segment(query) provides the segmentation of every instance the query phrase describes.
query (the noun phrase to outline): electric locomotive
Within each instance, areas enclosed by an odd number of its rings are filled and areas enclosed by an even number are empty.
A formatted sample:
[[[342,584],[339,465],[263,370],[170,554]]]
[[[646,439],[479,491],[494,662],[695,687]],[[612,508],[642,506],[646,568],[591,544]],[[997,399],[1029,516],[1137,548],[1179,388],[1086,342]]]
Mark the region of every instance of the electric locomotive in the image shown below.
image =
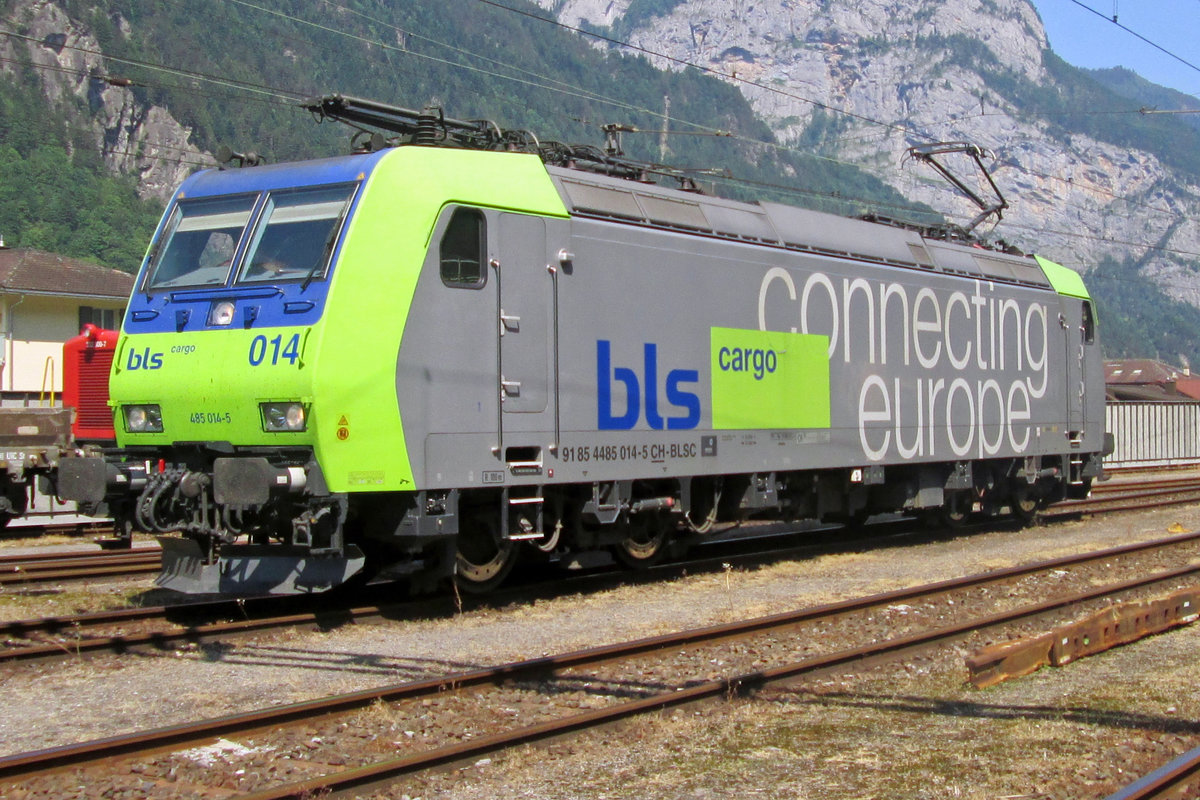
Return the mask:
[[[61,468],[58,494],[135,527],[164,534],[162,585],[188,592],[319,592],[366,573],[405,577],[420,590],[451,576],[468,589],[485,590],[501,582],[519,557],[559,561],[581,551],[608,549],[627,565],[645,565],[730,523],[752,518],[857,520],[879,512],[935,513],[956,522],[972,513],[1033,515],[1045,502],[1088,493],[1105,449],[1101,355],[1092,303],[1077,273],[1053,263],[902,225],[850,219],[773,203],[735,202],[645,180],[656,170],[596,150],[536,141],[532,135],[336,95],[307,101],[316,114],[382,130],[347,157],[199,172],[179,186],[149,247],[117,343],[110,388],[119,446],[98,459],[72,459]]]

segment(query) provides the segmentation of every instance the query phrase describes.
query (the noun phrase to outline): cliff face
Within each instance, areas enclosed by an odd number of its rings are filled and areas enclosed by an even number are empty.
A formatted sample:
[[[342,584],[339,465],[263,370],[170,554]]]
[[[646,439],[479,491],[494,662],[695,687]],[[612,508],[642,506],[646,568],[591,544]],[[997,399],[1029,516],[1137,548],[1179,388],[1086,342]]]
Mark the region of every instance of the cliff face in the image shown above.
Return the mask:
[[[924,165],[901,162],[907,147],[932,141],[968,141],[994,152],[991,172],[1010,204],[1002,223],[989,233],[1087,272],[1105,254],[1135,262],[1171,295],[1200,307],[1200,282],[1193,253],[1200,252],[1200,179],[1169,170],[1154,153],[1118,146],[1072,130],[1070,109],[1017,107],[1008,88],[1053,86],[1044,29],[1027,0],[646,0],[536,0],[566,23],[612,26],[633,44],[664,55],[657,67],[680,70],[682,60],[709,69],[737,86],[782,142],[824,157],[850,162],[885,180],[906,196],[946,212],[953,221],[966,222],[978,211]],[[102,79],[123,72],[122,64],[107,60],[87,25],[68,16],[63,0],[8,0],[0,24],[28,38],[0,37],[0,80],[19,69],[12,61],[33,60],[46,100],[91,132],[111,170],[138,177],[143,196],[165,198],[198,161],[212,161],[190,142],[191,131],[165,110],[141,99],[145,94]],[[137,36],[124,19],[109,17],[119,36]],[[640,8],[658,8],[660,16],[647,16]]]
[[[115,172],[134,175],[139,179],[139,193],[144,197],[167,198],[182,179],[194,168],[194,164],[182,163],[199,161],[203,153],[189,143],[191,131],[176,121],[166,109],[140,101],[130,88],[110,85],[103,77],[121,74],[120,64],[108,64],[95,37],[51,0],[30,0],[15,3],[10,14],[0,21],[6,29],[23,31],[24,39],[0,37],[0,79],[5,79],[17,69],[13,62],[31,61],[41,82],[43,94],[51,105],[66,112],[73,124],[90,129],[108,167]],[[118,17],[113,19],[118,29],[128,36],[128,24]]]
[[[816,122],[835,126],[818,146],[820,154],[856,163],[911,197],[964,221],[976,211],[920,164],[899,165],[906,147],[932,140],[972,142],[993,152],[992,174],[1012,206],[993,234],[1085,271],[1104,253],[1135,260],[1172,295],[1200,307],[1200,280],[1187,253],[1200,252],[1200,185],[1171,172],[1151,153],[1127,149],[1079,134],[1064,134],[1060,109],[1019,109],[988,85],[996,76],[1041,87],[1052,80],[1046,65],[1047,39],[1039,17],[1028,0],[692,0],[678,3],[662,16],[622,21],[630,0],[538,0],[566,24],[616,25],[631,44],[716,71],[735,83],[783,142],[795,143]],[[860,117],[822,112],[813,100]],[[679,63],[659,58],[662,68],[679,69]],[[1146,243],[1162,249],[1152,250],[1127,243]]]

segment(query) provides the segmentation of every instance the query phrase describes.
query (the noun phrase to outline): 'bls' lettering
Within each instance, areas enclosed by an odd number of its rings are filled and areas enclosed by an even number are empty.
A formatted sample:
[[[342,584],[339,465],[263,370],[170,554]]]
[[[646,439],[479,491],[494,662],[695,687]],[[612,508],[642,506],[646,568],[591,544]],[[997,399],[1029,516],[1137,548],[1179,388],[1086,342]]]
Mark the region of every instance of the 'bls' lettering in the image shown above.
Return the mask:
[[[129,355],[127,362],[127,369],[131,370],[146,369],[158,369],[162,367],[163,361],[163,353],[151,353],[150,348],[145,348],[141,353],[131,349]]]
[[[611,359],[611,341],[597,340],[598,429],[603,430],[629,430],[637,425],[642,415],[642,400],[641,383],[635,370],[627,367],[613,367]],[[698,370],[675,369],[667,373],[665,384],[666,402],[672,406],[685,412],[682,416],[663,417],[659,410],[657,346],[647,342],[644,346],[644,405],[646,422],[651,429],[683,430],[696,428],[700,421],[701,412],[699,395],[681,388],[681,384],[699,382]],[[612,406],[612,389],[614,381],[624,384],[627,403],[624,413],[615,416]]]

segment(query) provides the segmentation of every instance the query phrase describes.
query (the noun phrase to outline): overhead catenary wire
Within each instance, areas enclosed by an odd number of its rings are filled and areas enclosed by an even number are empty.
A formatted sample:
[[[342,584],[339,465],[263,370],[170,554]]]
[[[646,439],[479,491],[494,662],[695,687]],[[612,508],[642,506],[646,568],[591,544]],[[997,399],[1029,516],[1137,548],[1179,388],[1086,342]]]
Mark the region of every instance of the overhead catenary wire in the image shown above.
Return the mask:
[[[106,150],[103,155],[122,155],[140,159],[164,161],[177,164],[209,168],[216,166],[216,162],[212,160],[205,161],[162,154],[155,154],[142,151],[116,150]],[[184,151],[180,148],[161,146],[167,149]]]
[[[450,66],[470,67],[403,48],[375,39],[345,32],[332,26],[311,22],[280,11],[265,8],[248,0],[225,0],[233,3],[339,35],[343,35],[387,49],[422,58],[428,58]],[[476,0],[483,4],[600,39],[607,42],[709,72],[723,78],[729,77],[722,73],[685,60],[679,59],[536,15],[490,0]],[[420,34],[328,0],[323,0],[325,5],[350,13],[403,34],[494,64],[500,62]],[[597,100],[660,118],[664,115],[657,110],[640,107],[584,90],[568,82],[547,78],[531,71],[521,71],[540,80],[550,80],[568,94]],[[741,142],[805,156],[847,167],[863,170],[864,165],[799,150],[787,145],[735,135],[729,137]],[[1092,187],[1093,191],[1176,218],[1191,219],[1180,213],[1143,203],[1098,187]],[[1043,180],[1058,181],[1071,186],[1075,185],[1071,179],[1034,171],[1010,159],[1004,164]],[[892,131],[908,129],[824,104],[816,103],[823,109],[843,113]],[[832,196],[850,203],[878,204],[871,200],[810,192],[797,192],[811,196]],[[718,134],[725,133],[700,124],[676,118],[676,122]],[[743,79],[735,80],[792,96],[797,96],[774,87]],[[929,213],[924,209],[912,206],[891,206],[916,213]]]
[[[100,52],[79,47],[72,47],[83,52],[93,53],[101,57],[110,59],[119,63],[124,63],[152,70],[159,70],[203,81],[210,81],[221,84],[235,91],[249,91],[277,98],[274,102],[290,105],[292,98],[301,97],[302,93],[297,91],[247,82],[219,79],[205,73],[164,66],[150,61],[109,56]],[[425,54],[415,53],[411,49],[398,48],[385,42],[367,37],[363,37],[334,28],[305,22],[338,35],[345,35],[408,55],[439,62],[451,67],[476,71],[487,71],[479,68]],[[590,93],[563,81],[556,81],[561,87],[557,90],[583,97],[590,97],[600,102],[613,102],[628,109],[658,116],[662,115],[653,109],[646,109],[610,98],[606,98],[596,93]],[[830,193],[808,192],[791,187],[778,186],[778,190],[813,196],[822,196],[846,202],[881,207],[889,206],[878,201],[864,198],[857,198],[834,192]],[[889,130],[905,132],[913,132],[910,128],[895,125],[846,112],[851,116],[871,124],[878,124]],[[788,152],[803,152],[791,147],[772,142],[765,142],[745,137],[736,137],[743,141]],[[488,5],[548,22],[552,21],[488,0],[478,0]],[[929,209],[891,204],[890,207],[919,213],[928,213]],[[812,102],[818,107],[831,111],[841,111],[835,107],[795,95],[796,99]],[[1103,241],[1114,241],[1072,232],[1057,232],[1063,236],[1078,238],[1091,238]],[[249,8],[256,8],[269,13],[277,13],[270,9],[266,9],[244,0],[231,0]],[[167,87],[161,87],[173,91],[199,93],[203,91],[193,87]],[[1048,180],[1058,180],[1069,184],[1073,183],[1070,179],[1037,173],[1031,173]],[[864,165],[832,159],[824,158],[824,160],[843,165],[862,169]],[[1149,250],[1166,250],[1152,245],[1129,242],[1128,246],[1143,248]],[[531,81],[525,81],[507,76],[499,76],[509,80],[515,80],[539,88],[550,88]],[[1153,209],[1161,213],[1169,214],[1178,218],[1187,219],[1191,218],[1176,213],[1159,209]],[[1114,198],[1133,203],[1138,202],[1110,192]],[[18,34],[14,34],[19,37],[37,43],[41,42],[35,38]],[[754,185],[753,181],[737,178],[733,178],[736,182]],[[1029,170],[1014,162],[1009,165],[1024,172]],[[675,117],[673,121],[679,124],[694,124]],[[15,35],[11,32],[0,30],[0,34]],[[810,157],[823,158],[810,153],[802,153]],[[778,87],[763,87],[769,90],[774,90]],[[1186,251],[1166,251],[1186,254]],[[420,38],[437,43],[427,37]],[[562,27],[571,27],[554,22]],[[390,26],[397,30],[404,30],[394,26]],[[1021,227],[1007,222],[1014,227]],[[1041,230],[1034,228],[1027,228],[1031,230]],[[338,8],[337,4],[331,4]],[[715,72],[711,69],[706,71]]]
[[[1166,48],[1118,21],[1118,16],[1115,12],[1111,17],[1097,10],[1078,0],[1069,0],[1074,4],[1097,16],[1110,22],[1122,30],[1137,38],[1148,45],[1195,71],[1200,72],[1199,66]]]
[[[248,0],[223,0],[337,35],[344,35],[356,40],[366,42],[383,49],[453,67],[461,68],[565,94],[582,99],[604,103],[626,110],[645,114],[660,119],[667,119],[663,112],[634,104],[585,89],[575,84],[546,76],[421,35],[329,0],[321,0],[325,5],[349,13],[390,28],[395,31],[459,53],[467,57],[479,59],[491,65],[523,73],[529,79],[520,79],[422,53],[375,39],[346,32],[332,26],[307,20],[273,9],[266,8]],[[717,135],[747,144],[796,154],[844,167],[861,169],[860,165],[831,157],[803,151],[780,143],[743,136],[677,117],[671,120],[713,135]],[[536,80],[548,81],[548,85],[539,85]]]
[[[251,82],[222,77],[196,71],[149,62],[144,60],[112,55],[94,49],[63,43],[62,48],[96,56],[114,62],[160,71],[248,91],[294,100],[303,97],[302,93],[288,91]],[[41,45],[42,39],[6,29],[0,29],[0,35]]]
[[[655,58],[659,58],[686,67],[690,67],[725,80],[747,85],[809,104],[817,108],[919,137],[932,142],[937,140],[931,134],[911,127],[879,120],[800,95],[794,92],[757,81],[729,74],[713,68],[616,39],[601,33],[570,25],[557,20],[515,8],[493,0],[475,0],[480,3],[498,8],[614,45]]]
[[[538,88],[549,89],[582,99],[595,101],[665,120],[666,116],[663,112],[588,90],[575,84],[518,67],[507,62],[491,58],[409,30],[330,0],[322,0],[324,5],[349,13],[411,37],[506,70],[517,72],[537,81],[546,81],[544,86],[532,81],[519,81]],[[491,76],[509,80],[516,79],[426,54],[378,40],[342,31],[331,26],[306,20],[275,9],[269,9],[248,0],[224,0],[229,2],[338,35],[342,35],[409,56],[429,60],[449,66],[485,72]],[[729,138],[743,143],[797,153],[813,158],[842,166],[859,168],[851,162],[811,153],[805,153],[778,143],[744,136],[675,116],[672,121],[697,129],[697,133]]]
[[[814,107],[848,117],[889,130],[910,133],[935,141],[935,137],[907,126],[900,126],[804,97],[778,87],[734,75],[730,75],[698,63],[675,57],[602,34],[509,6],[496,0],[475,0],[482,4],[498,8],[552,25],[620,47],[675,63],[681,66],[694,68],[735,83],[745,84],[774,93],[811,103]],[[1143,203],[1095,186],[1093,191],[1170,216],[1188,221],[1196,221],[1191,217],[1177,212]],[[1044,180],[1056,181],[1073,187],[1077,184],[1071,179],[1035,171],[1009,159],[1005,165]],[[1123,113],[1140,113],[1132,109]],[[863,169],[863,165],[853,164],[856,168]]]
[[[488,69],[441,58],[384,42],[376,38],[366,37],[336,28],[242,0],[224,0],[229,2],[333,34],[342,36],[386,50],[444,65],[501,78],[536,88],[608,103],[628,110],[653,113],[649,110],[614,98],[610,98],[555,79],[546,78],[535,73],[526,73],[532,77],[522,78],[510,75],[497,75]],[[523,71],[508,64],[476,54],[468,54],[487,62],[492,67],[499,67],[519,72]],[[425,37],[420,37],[436,44],[457,49]],[[341,9],[351,10],[333,3],[325,3]],[[404,29],[389,25],[400,32]],[[539,79],[550,83],[538,83]]]
[[[143,88],[183,92],[197,96],[226,99],[236,101],[263,104],[286,108],[294,108],[294,99],[285,100],[255,95],[238,94],[231,91],[226,92],[203,89],[193,86],[171,83],[158,83],[141,79],[134,80],[126,77],[108,73],[104,74],[89,75],[88,79],[94,79],[119,88],[139,87]],[[45,64],[27,60],[0,57],[0,63],[7,63],[42,71],[80,77],[80,70],[53,64]],[[103,58],[111,58],[105,54]]]
[[[347,32],[331,26],[313,22],[243,0],[226,0],[244,7],[281,17],[293,22],[302,24],[386,49],[392,50],[408,55],[431,60],[448,66],[480,71],[474,67],[401,48],[379,40]],[[272,94],[277,97],[301,97],[303,93],[291,90],[239,81],[229,81],[215,78],[204,73],[167,67],[146,61],[109,56],[91,49],[67,45],[63,46],[83,52],[90,53],[116,61],[187,76],[204,80],[212,80],[234,88],[243,89],[247,87]],[[554,81],[561,86],[559,90],[575,95],[613,104],[626,109],[661,117],[661,113],[655,110],[640,107],[584,90],[562,81]],[[337,4],[326,0],[326,4],[356,14],[361,17],[392,28],[407,35],[413,35],[435,44],[463,52],[460,48],[456,48],[431,38],[422,36]],[[515,13],[589,35],[594,35],[587,31],[550,20],[489,0],[477,0],[488,5]],[[786,152],[800,152],[794,148],[774,142],[765,142],[747,137],[733,136],[737,140],[771,148]],[[804,155],[844,166],[862,169],[864,165],[858,164],[811,153],[801,153]],[[844,112],[849,116],[893,130],[911,130],[848,112]],[[607,42],[630,47],[650,55],[672,58],[644,48],[639,48],[609,37],[600,36]],[[841,109],[784,92],[789,95],[815,104],[824,109],[841,113]],[[1049,180],[1061,180],[1071,185],[1071,180],[1043,174],[1034,174],[1038,177]],[[0,33],[8,33],[30,41],[39,42],[36,38],[0,30]],[[706,128],[701,125],[676,118],[677,123],[688,124],[698,128]],[[698,65],[678,59],[670,59],[686,65],[704,69]],[[1010,166],[1027,172],[1025,167],[1015,162],[1010,162]],[[494,65],[501,62],[479,56]],[[520,81],[539,88],[554,88],[544,86],[538,87],[535,83]],[[762,86],[772,91],[781,91],[776,87]],[[1157,211],[1178,216],[1173,212],[1155,209]],[[723,77],[723,74],[707,68],[708,71]],[[742,82],[755,83],[741,79],[737,79]],[[1125,199],[1118,195],[1113,194],[1114,197]],[[870,202],[865,199],[858,202]],[[188,91],[180,87],[180,91]]]

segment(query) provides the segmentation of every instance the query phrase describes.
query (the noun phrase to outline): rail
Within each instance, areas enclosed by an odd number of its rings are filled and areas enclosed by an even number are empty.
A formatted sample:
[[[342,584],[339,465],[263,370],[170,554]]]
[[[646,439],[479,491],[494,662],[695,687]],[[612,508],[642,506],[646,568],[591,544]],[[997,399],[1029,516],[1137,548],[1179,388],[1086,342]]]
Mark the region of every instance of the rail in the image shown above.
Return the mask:
[[[418,702],[456,692],[538,692],[543,683],[608,680],[595,668],[608,663],[619,682],[631,658],[657,659],[666,652],[674,662],[685,647],[698,665],[713,663],[704,647],[722,648],[749,635],[774,636],[803,623],[825,623],[838,616],[878,609],[996,584],[1023,575],[1060,568],[1066,561],[1108,560],[1117,553],[1130,553],[1137,547],[1183,544],[1185,536],[1032,564],[769,616],[445,675],[191,723],[143,731],[0,758],[0,778],[5,788],[40,777],[62,770],[72,773],[65,780],[79,782],[78,769],[128,755],[144,760],[149,754],[212,742],[214,737],[255,735],[280,727],[360,710],[377,703]],[[1059,597],[1042,597],[1035,603],[998,610],[990,599],[982,617],[964,609],[959,618],[944,619],[940,611],[917,629],[844,650],[808,654],[805,636],[788,634],[780,639],[800,645],[785,647],[767,663],[730,664],[727,674],[699,681],[693,665],[680,669],[681,681],[658,679],[638,691],[613,692],[612,703],[577,714],[564,705],[555,714],[527,718],[533,724],[506,726],[502,733],[408,745],[385,761],[349,762],[319,778],[312,778],[313,767],[270,777],[247,776],[238,793],[255,798],[312,797],[371,785],[410,773],[556,735],[574,732],[638,714],[700,700],[739,696],[767,683],[823,674],[831,670],[853,670],[960,638],[980,629],[993,629],[1143,587],[1193,578],[1200,566],[1188,565],[1099,586],[1088,580]],[[483,694],[474,693],[472,702],[482,702]],[[511,702],[507,695],[499,695],[501,704]],[[761,648],[750,657],[761,658]]]

